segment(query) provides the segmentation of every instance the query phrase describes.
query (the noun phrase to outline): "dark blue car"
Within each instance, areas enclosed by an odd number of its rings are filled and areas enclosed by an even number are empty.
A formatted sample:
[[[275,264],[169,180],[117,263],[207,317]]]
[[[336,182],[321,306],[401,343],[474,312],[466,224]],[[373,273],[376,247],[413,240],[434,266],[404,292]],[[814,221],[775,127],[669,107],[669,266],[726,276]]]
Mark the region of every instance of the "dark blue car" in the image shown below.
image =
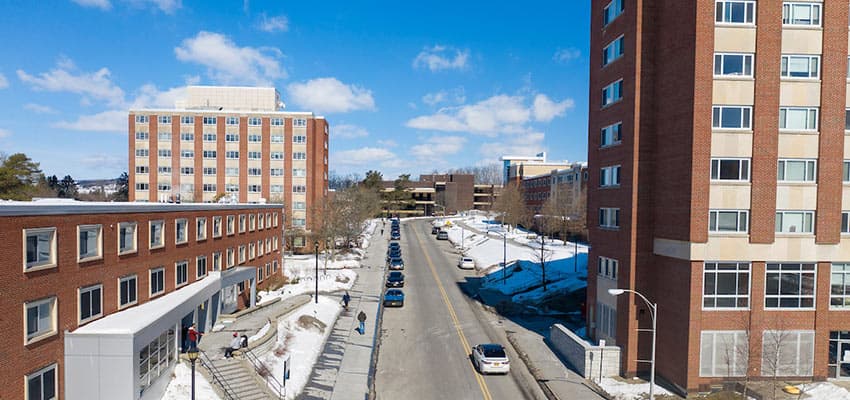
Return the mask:
[[[395,306],[399,307],[403,307],[404,303],[404,294],[402,290],[396,289],[390,289],[385,292],[384,298],[384,306],[387,307]]]

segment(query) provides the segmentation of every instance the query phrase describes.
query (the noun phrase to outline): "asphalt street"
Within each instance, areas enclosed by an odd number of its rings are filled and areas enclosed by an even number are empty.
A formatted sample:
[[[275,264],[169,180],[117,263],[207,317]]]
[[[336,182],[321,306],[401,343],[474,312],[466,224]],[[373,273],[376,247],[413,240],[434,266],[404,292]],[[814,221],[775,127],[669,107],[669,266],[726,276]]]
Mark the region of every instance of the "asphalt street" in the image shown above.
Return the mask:
[[[520,359],[508,348],[511,359],[511,373],[507,375],[482,376],[474,368],[470,359],[471,347],[481,343],[500,343],[510,348],[500,327],[499,318],[487,312],[477,303],[462,292],[459,285],[476,273],[457,269],[458,256],[448,241],[438,241],[430,233],[431,227],[427,220],[402,221],[401,247],[405,264],[405,304],[403,308],[388,308],[384,310],[375,382],[376,398],[380,400],[458,399],[503,399],[510,400],[539,398],[537,386]]]

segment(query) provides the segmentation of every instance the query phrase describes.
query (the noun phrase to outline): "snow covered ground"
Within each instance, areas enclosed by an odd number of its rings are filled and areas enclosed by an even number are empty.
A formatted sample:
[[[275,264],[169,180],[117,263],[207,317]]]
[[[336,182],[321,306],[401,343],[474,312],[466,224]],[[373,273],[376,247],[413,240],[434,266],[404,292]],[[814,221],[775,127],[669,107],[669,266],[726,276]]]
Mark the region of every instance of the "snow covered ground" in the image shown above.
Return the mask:
[[[165,400],[184,400],[190,398],[191,386],[191,367],[187,365],[183,362],[179,362],[175,367],[172,380],[167,387],[164,395],[161,399]],[[196,399],[219,400],[220,398],[213,389],[210,384],[200,372],[196,372],[195,378],[196,390]]]
[[[850,391],[829,382],[817,382],[819,383],[806,384],[797,386],[805,393],[807,399],[828,400],[850,400]]]
[[[293,399],[302,391],[308,380],[314,364],[323,348],[323,343],[331,331],[335,321],[341,310],[341,304],[332,298],[320,296],[318,304],[311,302],[303,306],[279,322],[278,329],[277,343],[272,351],[263,356],[261,360],[269,369],[270,373],[280,381],[284,373],[284,360],[288,355],[291,361],[290,378],[286,384],[286,399]],[[301,317],[314,318],[322,322],[318,325],[298,323]]]
[[[649,383],[641,380],[635,380],[635,383],[609,378],[603,378],[599,384],[602,388],[616,400],[641,400],[647,398],[649,391]],[[655,394],[660,395],[664,394],[669,395],[672,393],[657,385],[655,387]]]

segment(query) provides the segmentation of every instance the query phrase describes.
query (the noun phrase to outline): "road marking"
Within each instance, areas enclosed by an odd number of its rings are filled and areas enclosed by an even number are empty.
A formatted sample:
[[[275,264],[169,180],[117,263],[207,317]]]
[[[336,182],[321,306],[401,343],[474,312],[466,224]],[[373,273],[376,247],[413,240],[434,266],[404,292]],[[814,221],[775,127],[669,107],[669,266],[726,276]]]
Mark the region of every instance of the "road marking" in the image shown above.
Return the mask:
[[[465,354],[471,354],[471,348],[460,326],[460,322],[448,297],[447,293],[438,276],[435,267],[426,250],[423,242],[416,228],[414,226],[413,231],[422,250],[432,275],[439,289],[444,303],[447,307]],[[484,379],[475,369],[471,362],[469,364],[481,390],[484,400],[492,400],[492,397]]]

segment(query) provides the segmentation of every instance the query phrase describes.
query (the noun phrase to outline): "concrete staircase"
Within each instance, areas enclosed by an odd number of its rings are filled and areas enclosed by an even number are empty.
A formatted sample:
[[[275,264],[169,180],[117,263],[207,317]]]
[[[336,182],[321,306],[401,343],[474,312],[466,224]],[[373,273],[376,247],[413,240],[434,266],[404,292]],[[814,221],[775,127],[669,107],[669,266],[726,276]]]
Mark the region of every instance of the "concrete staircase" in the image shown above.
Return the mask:
[[[234,357],[227,359],[223,358],[211,361],[215,368],[220,374],[222,379],[226,381],[232,391],[233,397],[238,400],[264,400],[278,397],[268,391],[266,383],[257,378],[252,366],[238,357]]]

